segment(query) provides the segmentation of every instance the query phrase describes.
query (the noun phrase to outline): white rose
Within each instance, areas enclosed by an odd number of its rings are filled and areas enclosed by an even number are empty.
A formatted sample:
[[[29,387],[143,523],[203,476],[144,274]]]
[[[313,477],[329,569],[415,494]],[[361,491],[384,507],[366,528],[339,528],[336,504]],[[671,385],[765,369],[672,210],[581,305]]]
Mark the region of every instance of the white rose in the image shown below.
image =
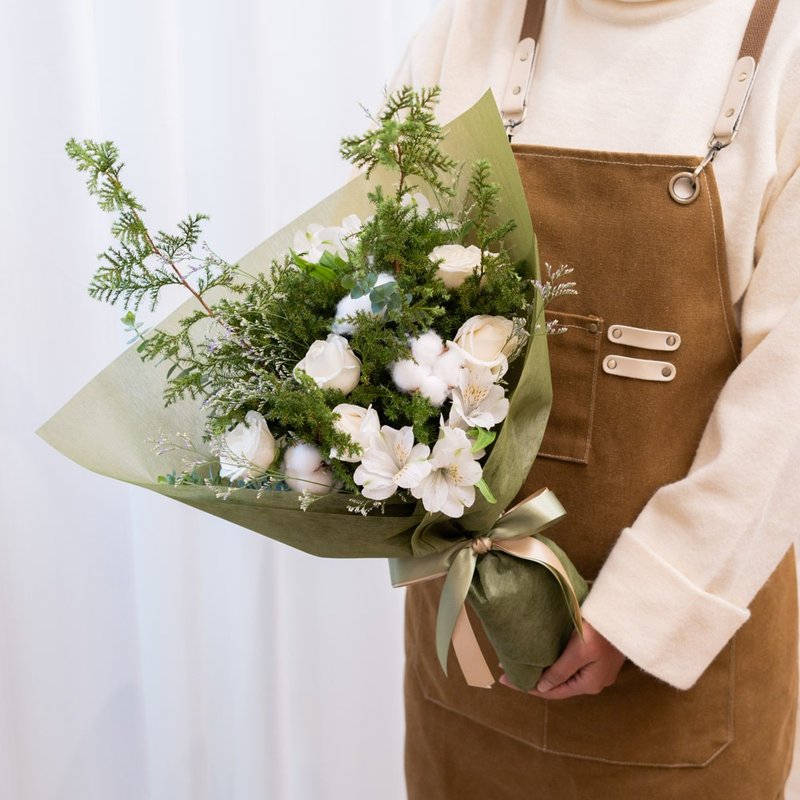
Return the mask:
[[[478,366],[488,367],[496,374],[503,374],[507,368],[509,358],[516,350],[520,343],[514,332],[514,323],[505,317],[486,315],[476,315],[467,320],[460,328],[450,346],[458,349],[467,361]]]
[[[224,436],[225,444],[220,460],[220,476],[233,481],[245,480],[259,474],[263,474],[274,462],[277,450],[275,439],[270,432],[265,419],[260,413],[251,410],[246,413],[245,422],[238,424]]]
[[[346,394],[352,391],[358,383],[361,370],[361,363],[350,347],[346,339],[336,334],[330,334],[325,341],[317,340],[310,347],[306,355],[294,368],[295,372],[302,371],[311,377],[320,388],[338,389]]]
[[[367,409],[353,404],[338,404],[332,411],[340,416],[334,423],[334,427],[341,432],[346,434],[357,444],[361,447],[361,454],[356,454],[340,455],[335,448],[331,451],[330,457],[353,464],[361,461],[361,457],[369,442],[370,436],[374,433],[378,433],[380,429],[380,422],[377,412],[371,408]]]
[[[284,455],[283,470],[287,484],[292,490],[300,492],[307,491],[313,494],[322,495],[327,494],[331,491],[333,483],[333,474],[327,467],[318,448],[304,443],[299,443],[288,447]]]
[[[455,244],[437,246],[429,255],[429,259],[434,262],[439,262],[437,274],[447,288],[453,289],[463,284],[467,277],[475,272],[481,263],[481,249],[474,245],[467,247]]]

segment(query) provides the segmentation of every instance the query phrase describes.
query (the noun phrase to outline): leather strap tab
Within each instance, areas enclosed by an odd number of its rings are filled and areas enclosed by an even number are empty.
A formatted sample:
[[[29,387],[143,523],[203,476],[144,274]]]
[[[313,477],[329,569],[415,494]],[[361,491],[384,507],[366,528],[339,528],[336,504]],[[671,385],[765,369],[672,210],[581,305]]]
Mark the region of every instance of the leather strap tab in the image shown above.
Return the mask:
[[[674,365],[668,362],[634,358],[613,354],[605,357],[602,366],[605,373],[619,377],[658,382],[670,382],[676,377],[676,369]]]

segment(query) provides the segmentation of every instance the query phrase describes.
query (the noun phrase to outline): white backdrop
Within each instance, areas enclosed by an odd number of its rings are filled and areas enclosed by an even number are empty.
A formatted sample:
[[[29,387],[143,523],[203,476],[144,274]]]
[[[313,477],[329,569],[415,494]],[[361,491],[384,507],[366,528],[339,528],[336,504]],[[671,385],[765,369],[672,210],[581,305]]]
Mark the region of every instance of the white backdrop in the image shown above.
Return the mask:
[[[337,157],[338,138],[366,126],[360,102],[375,109],[410,36],[436,2],[427,0],[0,0],[0,426],[3,448],[0,487],[0,797],[11,800],[398,800],[405,796],[402,774],[402,594],[390,589],[384,562],[333,562],[314,559],[173,503],[87,473],[39,442],[32,431],[125,346],[119,312],[89,299],[85,289],[98,253],[108,244],[108,220],[95,208],[62,148],[68,136],[114,139],[126,157],[128,182],[145,202],[152,225],[168,227],[190,210],[212,214],[206,237],[219,252],[234,260],[343,182],[350,171]]]
[[[402,799],[401,594],[390,589],[384,563],[319,561],[165,500],[87,473],[47,448],[32,431],[125,346],[117,311],[90,300],[84,291],[99,252],[108,244],[108,221],[97,211],[62,150],[68,136],[115,139],[126,158],[128,180],[146,202],[152,223],[167,227],[190,210],[211,213],[208,239],[221,254],[235,259],[344,181],[350,170],[337,159],[337,139],[364,126],[359,101],[375,108],[409,37],[437,0],[0,0],[0,443],[0,797],[9,800],[395,800]]]

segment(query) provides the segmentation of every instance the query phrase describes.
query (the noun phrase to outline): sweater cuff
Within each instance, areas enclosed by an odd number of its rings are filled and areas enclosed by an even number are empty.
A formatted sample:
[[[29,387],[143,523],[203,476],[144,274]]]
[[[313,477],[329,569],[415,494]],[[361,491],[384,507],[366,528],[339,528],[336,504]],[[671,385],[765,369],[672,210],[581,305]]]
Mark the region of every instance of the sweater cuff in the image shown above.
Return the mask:
[[[751,616],[748,611],[698,587],[635,536],[630,529],[625,529],[603,567],[582,607],[583,617],[609,641],[640,668],[679,689],[688,689],[693,685],[737,630]]]

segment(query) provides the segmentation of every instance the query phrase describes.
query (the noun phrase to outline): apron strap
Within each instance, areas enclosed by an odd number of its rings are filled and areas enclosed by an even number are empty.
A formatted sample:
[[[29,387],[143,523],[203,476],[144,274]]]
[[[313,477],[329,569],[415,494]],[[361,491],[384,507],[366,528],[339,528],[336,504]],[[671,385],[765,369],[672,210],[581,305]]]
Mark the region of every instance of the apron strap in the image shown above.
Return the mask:
[[[500,109],[504,124],[510,140],[515,127],[524,121],[527,110],[528,96],[532,79],[546,4],[546,0],[528,0],[525,11],[518,45],[515,49],[510,72]]]
[[[712,161],[720,149],[729,145],[737,134],[740,122],[751,91],[757,68],[778,4],[780,0],[755,0],[729,85],[709,143],[709,152],[704,160],[702,168]],[[528,97],[538,49],[546,4],[546,0],[528,0],[524,14],[519,43],[515,49],[508,81],[500,108],[504,124],[511,140],[514,128],[523,122],[527,111]]]
[[[738,133],[741,121],[750,96],[757,72],[759,60],[763,52],[766,40],[770,31],[779,0],[756,0],[740,48],[739,57],[734,67],[708,146],[708,151],[697,167],[692,172],[679,172],[670,179],[669,194],[674,201],[683,205],[692,203],[699,196],[701,183],[699,179],[702,172],[715,158],[720,151],[731,144]]]
[[[760,58],[780,0],[757,0],[751,14],[740,49],[739,57],[752,56],[757,63]]]

